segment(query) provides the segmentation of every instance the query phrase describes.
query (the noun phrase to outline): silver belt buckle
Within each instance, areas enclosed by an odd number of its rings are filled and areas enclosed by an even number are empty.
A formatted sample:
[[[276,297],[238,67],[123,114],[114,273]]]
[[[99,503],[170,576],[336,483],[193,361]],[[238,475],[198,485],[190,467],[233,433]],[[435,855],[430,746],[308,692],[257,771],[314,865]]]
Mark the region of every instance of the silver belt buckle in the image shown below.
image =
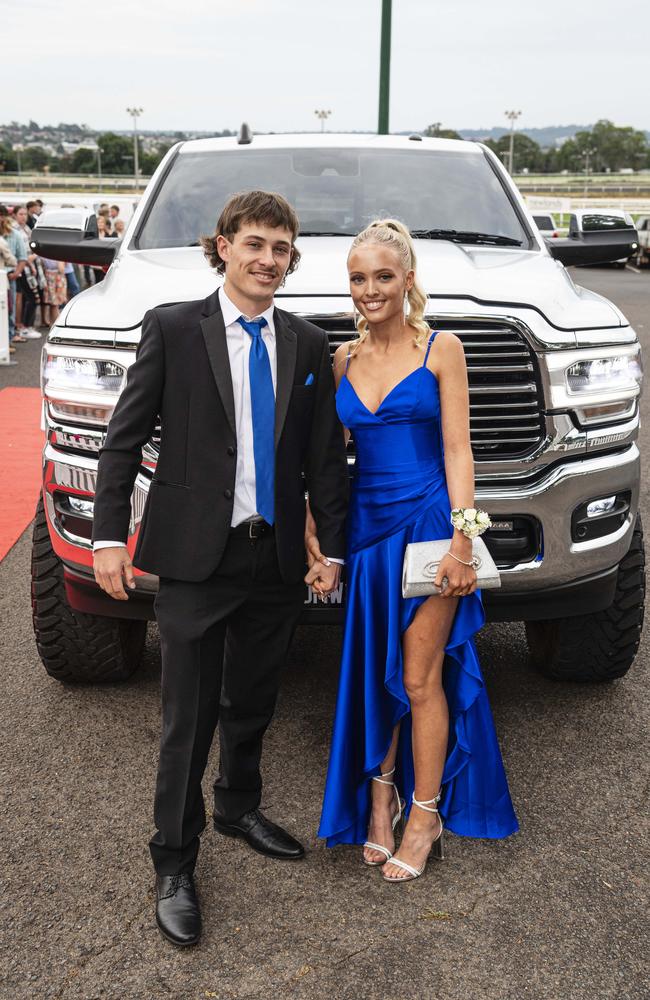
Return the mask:
[[[249,539],[253,540],[259,537],[259,535],[254,533],[253,529],[263,523],[263,518],[255,518],[248,521],[248,531]]]

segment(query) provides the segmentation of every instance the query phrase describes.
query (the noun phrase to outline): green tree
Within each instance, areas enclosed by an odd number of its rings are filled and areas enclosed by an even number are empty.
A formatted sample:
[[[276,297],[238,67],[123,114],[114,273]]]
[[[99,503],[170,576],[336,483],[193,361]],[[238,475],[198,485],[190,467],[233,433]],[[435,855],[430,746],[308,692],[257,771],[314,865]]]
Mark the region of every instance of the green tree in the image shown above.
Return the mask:
[[[76,150],[71,156],[69,169],[71,173],[88,174],[98,173],[98,163],[96,151],[90,148],[83,147]]]
[[[17,169],[17,157],[11,146],[5,143],[0,143],[0,170],[7,172],[15,172]]]
[[[45,166],[50,164],[50,155],[41,146],[30,146],[25,148],[22,154],[22,166],[25,171],[42,171]]]
[[[459,133],[451,129],[442,129],[439,122],[428,126],[423,133],[427,137],[435,137],[451,139],[462,139]]]
[[[106,174],[134,174],[133,151],[133,142],[130,138],[119,136],[114,133],[109,132],[98,135],[96,140],[102,151],[102,172]],[[138,147],[139,160],[143,155],[140,141]]]
[[[541,147],[533,140],[520,131],[514,134],[513,146],[514,160],[514,171],[519,172],[526,169],[532,172],[540,172],[544,169],[545,158]],[[495,152],[504,163],[509,164],[510,133],[505,133],[497,140],[488,139],[485,144]]]
[[[155,152],[144,153],[140,159],[140,168],[143,174],[148,175],[152,175],[165,155],[174,143],[161,143],[157,145]]]
[[[629,127],[618,127],[608,120],[598,120],[591,130],[583,130],[576,132],[572,139],[566,141],[559,150],[558,157],[561,169],[567,169],[573,172],[581,172],[587,169],[596,172],[615,171],[625,168],[639,169],[647,163],[650,150],[644,133]]]

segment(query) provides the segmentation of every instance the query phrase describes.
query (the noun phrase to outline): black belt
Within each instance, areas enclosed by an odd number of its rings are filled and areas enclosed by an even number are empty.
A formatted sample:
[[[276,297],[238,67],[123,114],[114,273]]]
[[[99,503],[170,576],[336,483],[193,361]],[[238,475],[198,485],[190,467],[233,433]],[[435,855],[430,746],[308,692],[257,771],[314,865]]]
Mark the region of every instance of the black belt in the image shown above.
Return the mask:
[[[250,521],[245,521],[230,530],[231,535],[242,536],[252,539],[257,539],[269,536],[274,533],[274,525],[269,524],[263,520],[254,520]]]

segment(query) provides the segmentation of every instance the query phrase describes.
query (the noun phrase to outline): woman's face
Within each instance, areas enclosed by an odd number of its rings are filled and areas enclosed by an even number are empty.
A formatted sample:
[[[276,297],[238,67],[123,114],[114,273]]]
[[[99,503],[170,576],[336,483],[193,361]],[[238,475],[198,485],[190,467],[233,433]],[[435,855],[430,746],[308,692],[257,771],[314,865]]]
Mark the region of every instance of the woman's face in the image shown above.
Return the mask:
[[[385,323],[398,317],[402,322],[405,292],[413,286],[414,271],[404,272],[398,254],[394,249],[380,244],[367,243],[352,249],[348,259],[348,268],[351,294],[355,307],[370,324]]]
[[[27,223],[27,211],[24,207],[17,210],[14,214],[17,221],[18,225],[23,226]]]
[[[98,233],[101,235],[106,233],[106,222],[104,216],[97,216],[97,223]]]

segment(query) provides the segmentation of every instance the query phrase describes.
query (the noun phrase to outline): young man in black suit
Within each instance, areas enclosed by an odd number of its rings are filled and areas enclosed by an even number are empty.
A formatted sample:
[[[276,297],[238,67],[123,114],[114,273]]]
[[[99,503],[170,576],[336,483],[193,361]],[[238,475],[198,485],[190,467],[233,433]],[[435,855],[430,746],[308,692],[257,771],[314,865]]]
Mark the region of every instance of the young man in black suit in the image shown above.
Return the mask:
[[[157,922],[163,934],[176,944],[194,944],[200,936],[200,914],[192,877],[205,818],[201,781],[217,722],[220,728],[220,773],[215,784],[214,826],[223,834],[242,837],[254,850],[278,859],[297,859],[305,853],[300,843],[260,813],[262,739],[273,713],[282,665],[303,603],[305,485],[328,566],[319,565],[316,586],[324,595],[337,587],[344,548],[344,524],[347,502],[347,468],[342,430],[336,414],[327,334],[308,322],[274,307],[273,294],[298,262],[298,220],[291,206],[280,196],[260,191],[232,197],[218,220],[215,236],[203,241],[209,262],[225,276],[223,286],[204,300],[161,306],[146,313],[136,358],[110,424],[99,461],[94,518],[95,575],[100,586],[115,599],[126,600],[133,583],[132,564],[126,547],[132,487],[141,462],[141,450],[160,415],[162,430],[159,458],[140,528],[133,564],[160,577],[156,608],[162,651],[162,734],[155,806],[156,832],[149,845],[157,875]]]

